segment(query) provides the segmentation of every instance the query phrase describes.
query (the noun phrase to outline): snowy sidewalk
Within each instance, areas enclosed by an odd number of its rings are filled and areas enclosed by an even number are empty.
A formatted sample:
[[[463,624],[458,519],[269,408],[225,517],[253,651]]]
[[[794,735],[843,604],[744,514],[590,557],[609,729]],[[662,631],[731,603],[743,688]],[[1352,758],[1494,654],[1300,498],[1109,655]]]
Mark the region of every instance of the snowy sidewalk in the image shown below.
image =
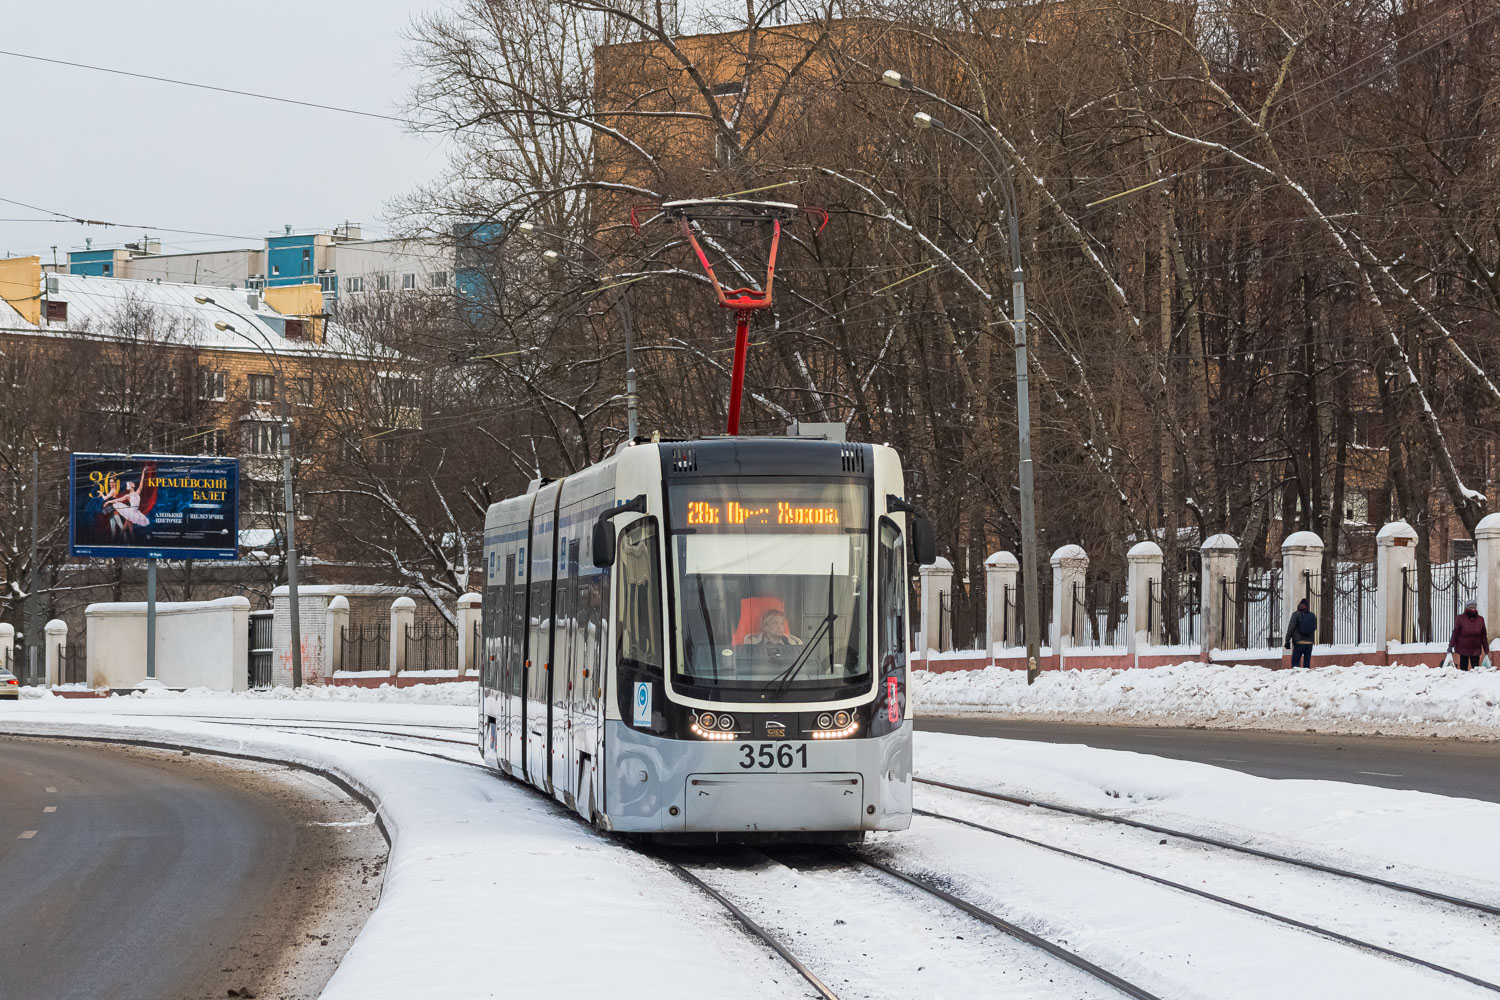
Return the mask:
[[[1278,670],[1246,665],[1207,664],[1195,661],[1153,668],[1046,671],[1029,687],[1024,672],[995,667],[979,670],[913,674],[915,712],[928,716],[1005,715],[1063,720],[1132,722],[1140,724],[1228,726],[1247,728],[1365,732],[1380,730],[1390,735],[1440,735],[1500,739],[1500,672],[1400,666],[1325,667],[1312,670]]]

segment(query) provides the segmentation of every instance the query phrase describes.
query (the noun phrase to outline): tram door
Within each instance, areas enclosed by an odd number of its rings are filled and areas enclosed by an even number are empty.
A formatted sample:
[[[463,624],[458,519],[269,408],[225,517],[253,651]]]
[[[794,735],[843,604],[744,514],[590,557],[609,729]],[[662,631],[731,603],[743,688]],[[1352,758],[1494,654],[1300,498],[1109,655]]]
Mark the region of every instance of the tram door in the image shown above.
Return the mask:
[[[512,739],[513,726],[514,692],[512,674],[515,669],[512,647],[514,639],[513,623],[518,611],[514,605],[525,597],[518,592],[516,581],[516,554],[510,553],[505,556],[503,583],[499,589],[501,601],[493,616],[496,637],[489,651],[498,674],[496,685],[499,691],[500,713],[500,754],[503,760],[514,762]]]
[[[567,595],[566,631],[560,656],[563,660],[561,677],[565,679],[558,700],[562,707],[562,762],[565,773],[561,777],[564,791],[576,798],[579,791],[577,779],[577,760],[578,700],[581,694],[580,685],[581,660],[579,649],[583,627],[583,610],[579,585],[579,564],[580,542],[576,537],[566,542],[566,582],[559,586]]]

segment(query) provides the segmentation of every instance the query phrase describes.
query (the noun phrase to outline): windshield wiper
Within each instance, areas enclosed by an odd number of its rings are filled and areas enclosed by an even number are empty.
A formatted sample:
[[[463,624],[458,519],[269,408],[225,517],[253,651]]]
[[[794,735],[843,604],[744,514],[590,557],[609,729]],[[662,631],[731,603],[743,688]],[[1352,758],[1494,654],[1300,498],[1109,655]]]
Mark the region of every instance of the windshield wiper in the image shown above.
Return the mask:
[[[807,641],[804,649],[784,671],[765,685],[763,691],[779,683],[776,694],[780,694],[788,689],[794,681],[824,632],[827,632],[829,640],[829,661],[831,667],[833,655],[833,636],[831,628],[838,616],[833,607],[833,589],[834,567],[831,563],[828,586],[828,601],[827,612],[817,628]]]
[[[703,616],[704,626],[707,633],[711,668],[715,685],[719,682],[718,661],[718,653],[703,585],[703,576],[699,574],[697,580],[697,588],[701,612]],[[691,642],[688,647],[691,651]]]

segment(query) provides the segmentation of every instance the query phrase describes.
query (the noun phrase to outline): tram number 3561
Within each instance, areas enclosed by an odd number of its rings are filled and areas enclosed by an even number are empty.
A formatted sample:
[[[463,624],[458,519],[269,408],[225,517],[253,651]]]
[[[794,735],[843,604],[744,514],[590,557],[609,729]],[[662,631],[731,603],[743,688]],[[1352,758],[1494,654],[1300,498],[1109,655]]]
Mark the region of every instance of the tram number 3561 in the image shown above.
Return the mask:
[[[742,759],[738,765],[743,769],[768,769],[776,767],[787,769],[794,767],[807,768],[807,748],[806,744],[795,746],[785,743],[769,743],[751,744],[741,744]]]

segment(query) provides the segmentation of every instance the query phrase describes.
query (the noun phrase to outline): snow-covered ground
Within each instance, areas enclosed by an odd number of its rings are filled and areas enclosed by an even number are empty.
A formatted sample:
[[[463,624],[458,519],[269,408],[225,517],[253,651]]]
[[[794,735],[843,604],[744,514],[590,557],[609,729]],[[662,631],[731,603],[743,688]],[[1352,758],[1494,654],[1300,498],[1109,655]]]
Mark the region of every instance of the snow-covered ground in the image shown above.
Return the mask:
[[[1303,670],[1276,670],[1255,666],[1187,662],[1153,668],[1044,671],[1034,686],[1027,686],[1025,673],[1000,667],[939,673],[913,672],[915,710],[926,715],[1006,715],[1053,719],[1337,731],[1500,738],[1500,670],[1462,672],[1454,668],[1361,665]]]
[[[470,765],[473,684],[421,688],[229,695],[200,692],[90,700],[33,697],[0,708],[0,730],[134,737],[289,759],[333,770],[374,799],[394,839],[383,899],[328,987],[328,997],[643,996],[802,996],[807,986],[715,905],[643,854],[593,832],[539,795]],[[1343,945],[1119,872],[930,816],[918,815],[910,831],[877,837],[868,849],[1167,997],[1461,997],[1483,992],[1459,980]],[[1500,854],[1489,848],[1500,823],[1500,805],[1336,782],[1269,780],[1206,765],[1094,748],[922,733],[916,736],[918,776],[1130,816],[1487,902],[1500,901]],[[748,864],[728,854],[698,869],[847,997],[1074,997],[1111,994],[1087,978],[914,891],[869,873],[778,857]],[[1155,834],[918,785],[916,807],[1079,851],[1433,961],[1493,982],[1500,981],[1499,920],[1380,888]],[[444,736],[451,744],[407,743],[401,732]],[[397,745],[450,755],[453,761],[402,752]]]

